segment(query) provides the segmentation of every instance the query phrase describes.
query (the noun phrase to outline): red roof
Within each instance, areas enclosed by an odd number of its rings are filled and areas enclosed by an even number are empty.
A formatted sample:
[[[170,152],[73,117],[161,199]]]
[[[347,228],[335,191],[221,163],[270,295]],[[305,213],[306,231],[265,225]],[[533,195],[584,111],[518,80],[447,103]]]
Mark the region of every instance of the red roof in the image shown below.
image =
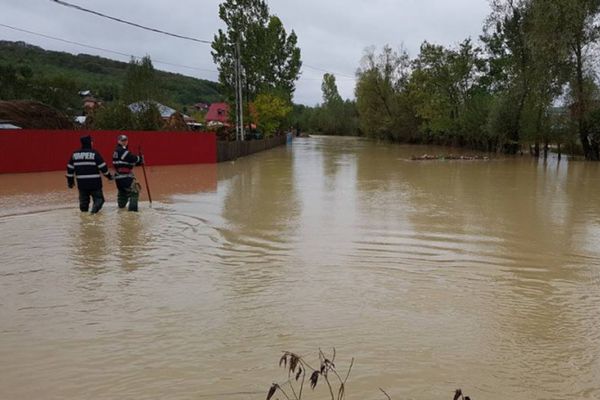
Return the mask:
[[[229,124],[229,105],[226,103],[212,103],[209,108],[205,118],[206,122],[216,121],[225,124]]]

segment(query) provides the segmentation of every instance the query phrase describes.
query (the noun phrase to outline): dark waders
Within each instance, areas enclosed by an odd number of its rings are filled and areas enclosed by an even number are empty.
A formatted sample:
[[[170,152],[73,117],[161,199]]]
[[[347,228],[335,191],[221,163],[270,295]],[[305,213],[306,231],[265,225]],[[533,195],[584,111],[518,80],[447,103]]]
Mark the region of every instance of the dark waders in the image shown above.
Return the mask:
[[[86,212],[89,210],[90,200],[90,196],[93,201],[91,213],[94,214],[100,211],[105,201],[103,194],[102,189],[89,190],[83,189],[79,189],[79,204],[81,212]]]
[[[118,203],[118,207],[122,209],[126,207],[129,201],[128,211],[138,211],[139,192],[141,188],[140,184],[134,179],[133,179],[130,187],[128,188],[118,189],[118,197],[117,199]]]

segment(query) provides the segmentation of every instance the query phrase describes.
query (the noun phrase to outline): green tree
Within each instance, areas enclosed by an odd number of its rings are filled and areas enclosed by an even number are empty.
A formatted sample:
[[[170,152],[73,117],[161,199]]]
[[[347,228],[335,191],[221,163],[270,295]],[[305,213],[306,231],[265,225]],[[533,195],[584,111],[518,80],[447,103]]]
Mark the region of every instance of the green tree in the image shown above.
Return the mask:
[[[157,101],[159,96],[155,70],[149,56],[145,56],[139,62],[132,57],[127,71],[121,95],[121,100],[128,104],[140,101],[144,102]]]
[[[522,128],[522,120],[528,94],[530,90],[530,62],[532,58],[527,32],[530,21],[530,0],[491,0],[491,6],[493,11],[489,18],[486,32],[482,38],[487,47],[491,72],[489,78],[490,84],[496,95],[500,97],[492,111],[497,114],[490,115],[489,129],[500,129],[489,133],[498,138],[503,142],[504,152],[515,153],[523,137]],[[507,117],[509,120],[500,120]]]
[[[357,76],[357,84],[355,90],[357,112],[358,110],[360,130],[368,136],[379,139],[410,142],[417,140],[419,127],[419,121],[413,103],[412,93],[407,90],[410,74],[410,60],[405,50],[399,53],[392,50],[390,46],[385,46],[380,54],[375,54],[375,48],[368,48],[365,52]]]
[[[241,80],[243,84],[243,95],[247,103],[253,101],[259,93],[267,91],[274,92],[291,99],[301,68],[300,50],[297,46],[297,37],[293,30],[288,36],[279,17],[270,15],[267,3],[263,0],[226,0],[219,6],[219,16],[227,27],[226,31],[219,29],[212,43],[212,56],[219,69],[219,80],[230,99],[234,99],[235,89],[235,70],[238,48],[242,67]]]
[[[164,123],[161,116],[160,111],[156,103],[152,102],[145,102],[139,112],[134,113],[133,124],[133,129],[137,130],[146,131],[152,131],[159,130],[164,127]]]
[[[127,105],[121,102],[113,102],[95,110],[92,115],[88,117],[89,121],[86,122],[91,128],[101,130],[127,130],[134,129],[134,115]]]
[[[321,87],[323,96],[324,105],[342,102],[342,99],[338,91],[335,75],[328,73],[324,73],[323,79]]]
[[[312,113],[311,120],[314,130],[320,133],[336,135],[358,135],[358,115],[355,102],[350,100],[344,101],[340,95],[337,87],[335,75],[325,72],[321,86],[323,97],[323,104],[315,108]]]
[[[292,110],[290,102],[286,99],[271,93],[262,93],[258,95],[253,103],[254,108],[253,113],[259,129],[264,133],[265,137],[270,137],[274,135],[278,129],[282,128],[282,125]]]

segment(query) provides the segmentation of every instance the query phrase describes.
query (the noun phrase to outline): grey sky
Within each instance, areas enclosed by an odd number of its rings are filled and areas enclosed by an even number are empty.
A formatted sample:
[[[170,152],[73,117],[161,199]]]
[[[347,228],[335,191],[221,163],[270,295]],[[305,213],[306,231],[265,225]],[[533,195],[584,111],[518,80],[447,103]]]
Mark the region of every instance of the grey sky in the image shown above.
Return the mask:
[[[268,2],[272,13],[280,17],[288,31],[292,29],[296,31],[305,65],[296,90],[295,99],[297,103],[313,105],[321,101],[320,85],[323,72],[308,67],[314,67],[340,74],[353,76],[365,48],[372,45],[379,47],[388,44],[395,48],[403,46],[415,57],[423,40],[446,45],[453,45],[468,37],[476,39],[481,32],[482,24],[490,9],[487,0],[272,0]],[[157,68],[212,80],[217,80],[216,68],[210,55],[210,46],[160,35],[57,5],[49,0],[0,0],[0,23],[65,39],[134,55],[150,54]],[[218,16],[219,0],[180,0],[176,2],[163,0],[65,0],[72,3],[114,16],[179,34],[210,40],[218,28],[223,26]],[[94,54],[127,61],[126,57],[76,46],[0,27],[0,40],[21,40],[52,50]],[[338,86],[343,98],[353,97],[354,80],[338,74]],[[159,60],[203,69],[195,70],[159,64]]]

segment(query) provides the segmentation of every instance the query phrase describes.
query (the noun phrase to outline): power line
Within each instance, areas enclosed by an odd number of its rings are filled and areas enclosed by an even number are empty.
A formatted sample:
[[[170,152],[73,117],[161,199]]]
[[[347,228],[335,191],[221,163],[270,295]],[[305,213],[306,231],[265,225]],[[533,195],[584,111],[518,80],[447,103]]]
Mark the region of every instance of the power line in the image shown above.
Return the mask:
[[[49,0],[57,4],[101,17],[125,24],[127,24],[142,29],[178,38],[206,44],[211,44],[212,42],[207,40],[190,37],[169,32],[159,29],[146,26],[133,22],[132,22],[115,17],[93,10],[60,0]],[[302,64],[307,68],[326,73],[332,73],[339,76],[354,79],[355,77],[351,75],[337,72],[316,67],[306,64]]]
[[[104,18],[109,19],[114,21],[157,33],[166,35],[182,39],[196,42],[206,44],[211,44],[211,41],[200,39],[182,35],[177,34],[146,26],[133,22],[125,20],[105,14],[89,9],[73,4],[60,0],[50,0],[60,5],[71,8],[98,16]]]
[[[322,72],[329,73],[333,73],[331,74],[337,75],[348,78],[355,79],[355,77],[348,74],[342,73],[337,72],[320,68],[316,67],[303,63],[303,66],[307,67],[307,68]]]
[[[133,57],[139,59],[143,58],[142,56],[138,56],[117,51],[85,44],[48,35],[12,26],[0,23],[0,26],[10,29],[46,38],[62,42],[105,52],[119,55],[127,57]],[[200,68],[184,65],[158,60],[153,59],[152,62],[154,63],[184,68],[206,72],[219,72],[214,70]]]
[[[211,41],[176,34],[159,29],[146,26],[114,17],[89,9],[73,4],[60,0],[49,0],[63,6],[68,7],[95,15],[125,24],[127,24],[142,29],[178,38],[206,44],[211,44]],[[306,64],[302,64],[307,68],[326,73],[332,73],[341,77],[345,77],[351,79],[355,79],[354,77],[348,74],[337,72],[316,67]],[[168,64],[167,62],[162,64]]]

